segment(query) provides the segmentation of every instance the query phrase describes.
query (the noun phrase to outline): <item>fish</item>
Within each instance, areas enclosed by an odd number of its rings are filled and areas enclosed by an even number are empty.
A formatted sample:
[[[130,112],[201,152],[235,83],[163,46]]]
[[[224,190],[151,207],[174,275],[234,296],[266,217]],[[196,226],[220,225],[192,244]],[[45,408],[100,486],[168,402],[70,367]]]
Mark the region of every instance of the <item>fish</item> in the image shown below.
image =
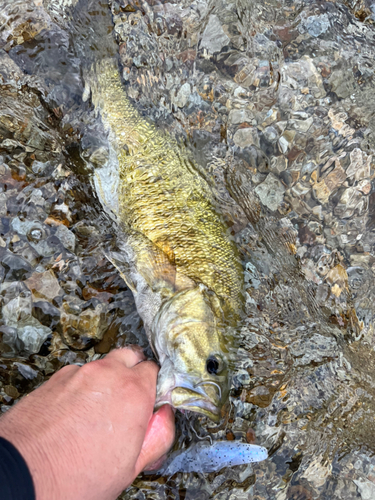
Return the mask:
[[[231,365],[236,328],[243,309],[243,269],[235,244],[215,202],[215,196],[207,174],[191,157],[186,148],[167,132],[160,129],[140,114],[130,101],[121,78],[115,48],[108,49],[111,43],[116,44],[107,29],[100,42],[105,49],[101,57],[97,55],[83,71],[85,83],[84,99],[91,101],[105,128],[108,138],[108,152],[101,164],[94,167],[92,183],[103,206],[115,220],[118,228],[116,249],[107,249],[106,256],[118,270],[133,293],[137,310],[142,319],[147,336],[160,365],[155,409],[167,404],[184,411],[188,410],[205,415],[215,422],[221,419],[221,410],[229,395]],[[106,9],[100,3],[94,9]],[[101,22],[108,12],[98,16]]]
[[[216,441],[211,444],[206,441],[204,442],[197,442],[185,449],[172,453],[163,464],[159,470],[155,471],[146,471],[146,474],[158,474],[164,476],[171,476],[178,472],[185,472],[189,473],[194,472],[204,473],[217,472],[226,467],[263,461],[269,457],[266,448],[256,445],[244,443],[237,441]]]

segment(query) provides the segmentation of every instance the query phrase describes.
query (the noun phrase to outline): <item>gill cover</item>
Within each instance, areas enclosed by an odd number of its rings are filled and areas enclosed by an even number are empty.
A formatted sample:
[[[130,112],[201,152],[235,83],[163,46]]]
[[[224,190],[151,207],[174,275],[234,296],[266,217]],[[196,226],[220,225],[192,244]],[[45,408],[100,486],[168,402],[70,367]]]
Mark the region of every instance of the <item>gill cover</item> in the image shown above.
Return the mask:
[[[176,408],[192,410],[206,415],[215,420],[220,419],[220,410],[227,398],[229,390],[227,351],[223,334],[220,305],[213,295],[204,286],[196,286],[195,288],[181,291],[165,302],[156,315],[151,329],[152,343],[161,363],[161,369],[159,373],[156,405],[169,404]],[[219,368],[217,371],[209,370],[213,359]]]

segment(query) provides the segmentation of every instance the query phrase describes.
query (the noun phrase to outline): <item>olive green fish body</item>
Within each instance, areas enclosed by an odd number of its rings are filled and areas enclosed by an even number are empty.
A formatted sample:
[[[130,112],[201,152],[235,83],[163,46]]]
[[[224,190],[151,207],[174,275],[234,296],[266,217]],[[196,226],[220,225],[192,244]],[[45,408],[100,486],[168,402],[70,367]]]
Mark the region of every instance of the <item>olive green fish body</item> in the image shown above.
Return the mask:
[[[170,261],[179,271],[198,283],[204,284],[226,302],[234,310],[238,309],[240,295],[242,288],[242,279],[240,266],[233,243],[228,236],[228,230],[223,223],[214,206],[211,188],[175,140],[161,132],[139,115],[127,98],[116,67],[110,62],[105,73],[101,71],[98,77],[105,79],[102,83],[106,93],[100,107],[102,115],[115,135],[118,151],[120,181],[119,190],[119,217],[130,227],[146,236],[165,253]]]

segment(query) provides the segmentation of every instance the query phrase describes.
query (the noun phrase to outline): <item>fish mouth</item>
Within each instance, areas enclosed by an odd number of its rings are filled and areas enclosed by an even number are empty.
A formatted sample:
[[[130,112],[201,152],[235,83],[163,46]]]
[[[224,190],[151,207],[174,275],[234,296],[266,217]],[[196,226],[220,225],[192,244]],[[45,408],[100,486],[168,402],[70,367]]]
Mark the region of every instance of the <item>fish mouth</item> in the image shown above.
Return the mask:
[[[180,410],[187,410],[202,414],[216,422],[220,421],[221,415],[221,404],[220,400],[221,392],[220,386],[215,383],[209,382],[202,382],[193,388],[187,387],[176,386],[172,388],[165,394],[157,398],[155,408],[157,409],[166,404],[168,404]],[[218,393],[216,389],[213,385],[219,389]]]

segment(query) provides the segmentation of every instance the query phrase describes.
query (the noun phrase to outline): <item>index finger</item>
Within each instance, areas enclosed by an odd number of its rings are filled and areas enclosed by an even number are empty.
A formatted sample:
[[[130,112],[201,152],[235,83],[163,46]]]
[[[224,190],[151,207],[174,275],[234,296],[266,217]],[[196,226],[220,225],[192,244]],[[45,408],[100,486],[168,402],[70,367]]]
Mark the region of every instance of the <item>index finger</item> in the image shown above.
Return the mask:
[[[148,380],[156,385],[158,373],[159,371],[159,367],[154,361],[150,360],[146,360],[133,367],[132,371],[138,375],[140,379]]]
[[[139,363],[146,360],[146,358],[143,352],[142,348],[136,345],[130,345],[125,347],[112,350],[104,359],[109,360],[118,361],[126,365],[126,367],[131,368],[135,366]]]

